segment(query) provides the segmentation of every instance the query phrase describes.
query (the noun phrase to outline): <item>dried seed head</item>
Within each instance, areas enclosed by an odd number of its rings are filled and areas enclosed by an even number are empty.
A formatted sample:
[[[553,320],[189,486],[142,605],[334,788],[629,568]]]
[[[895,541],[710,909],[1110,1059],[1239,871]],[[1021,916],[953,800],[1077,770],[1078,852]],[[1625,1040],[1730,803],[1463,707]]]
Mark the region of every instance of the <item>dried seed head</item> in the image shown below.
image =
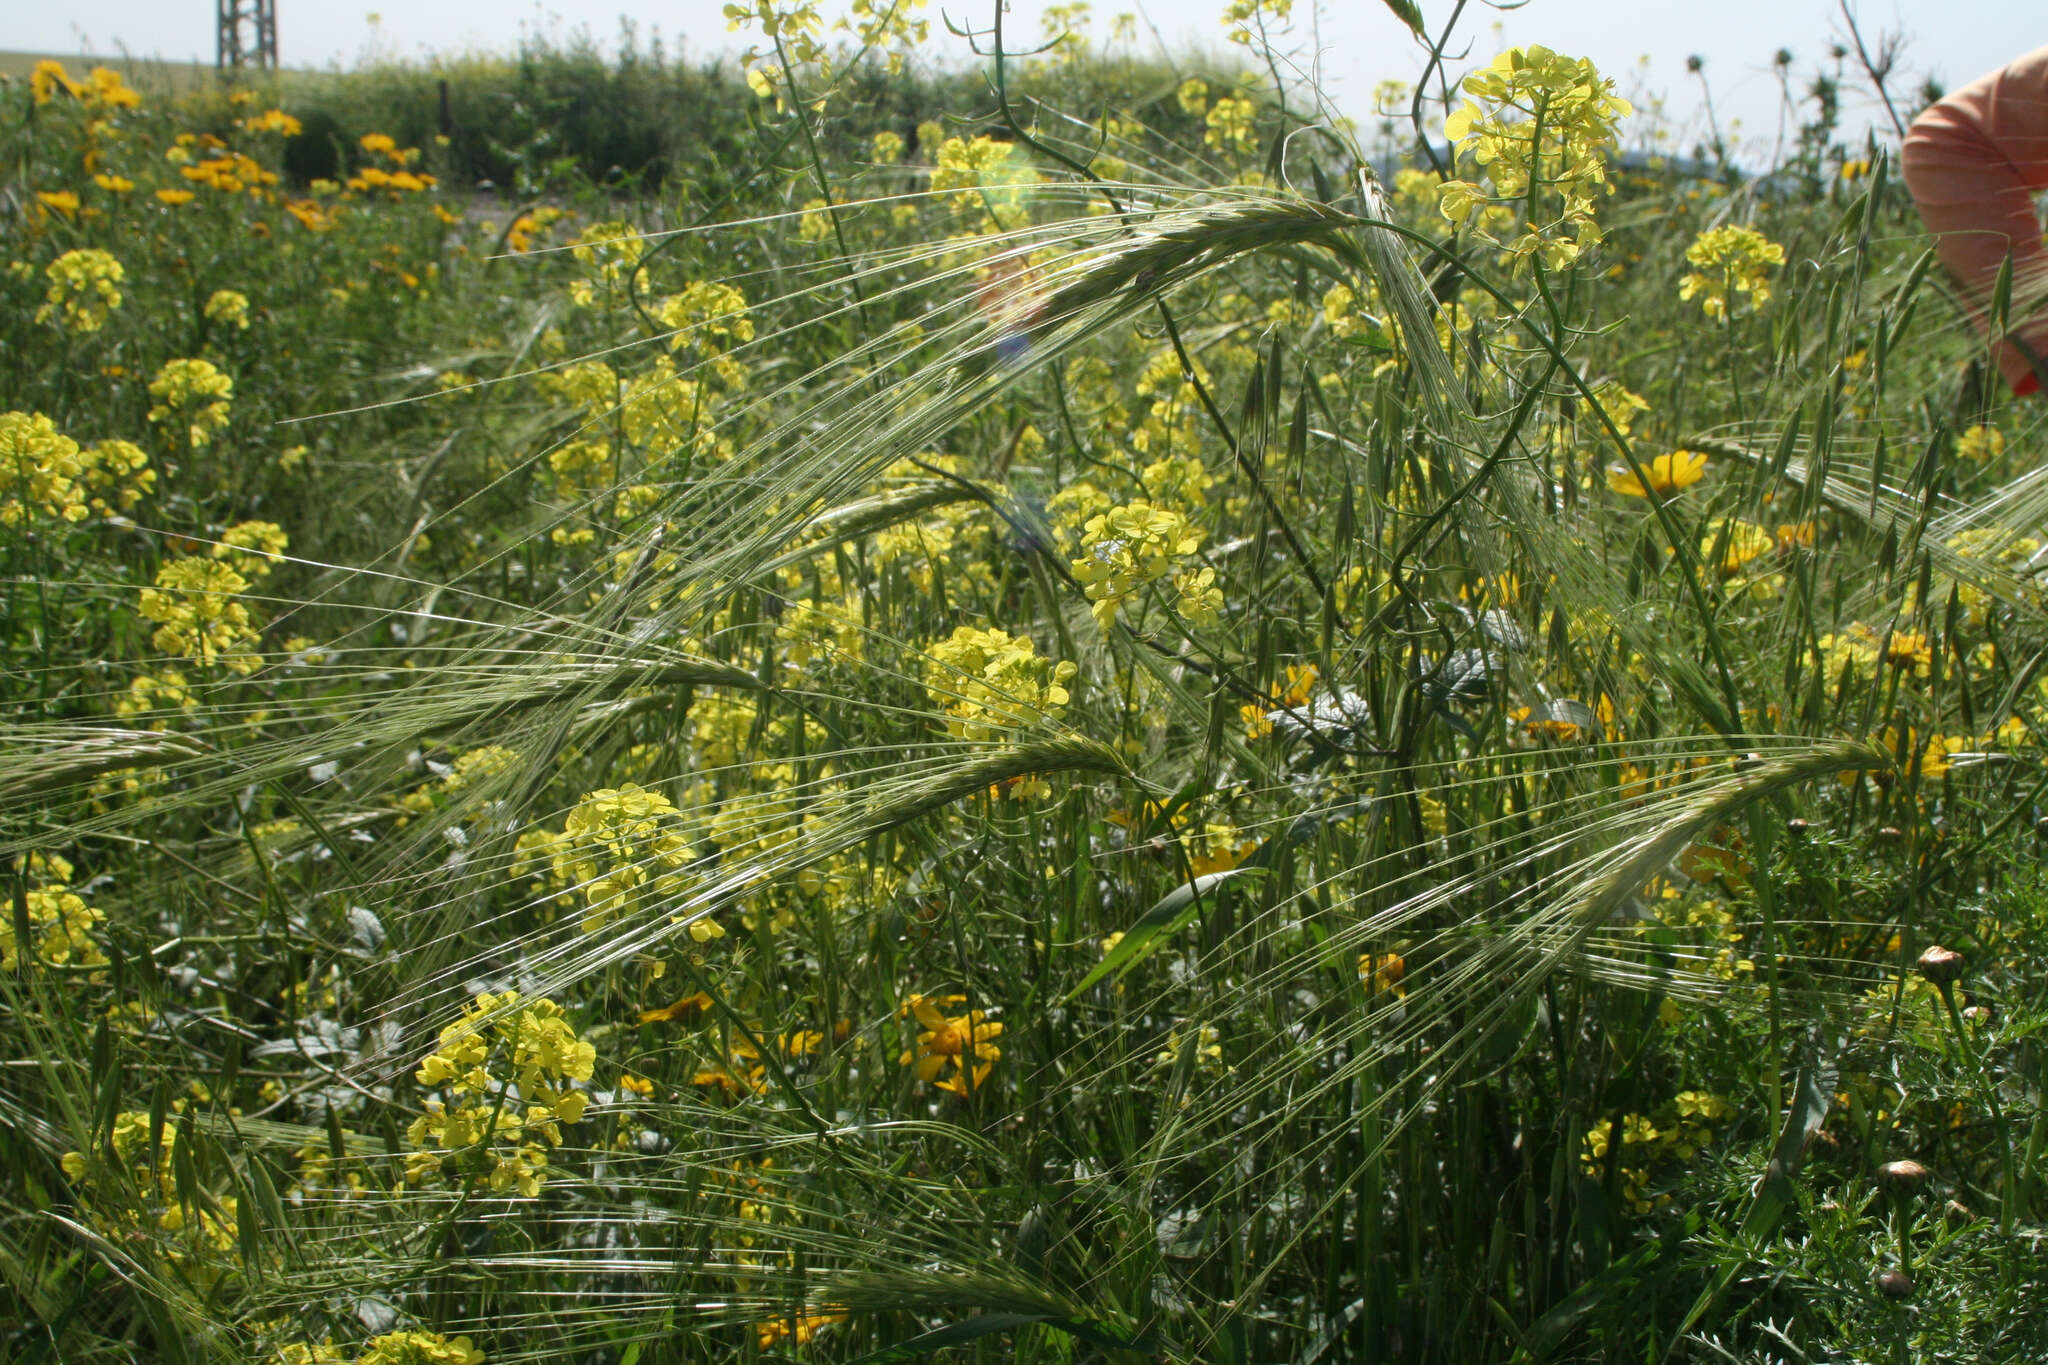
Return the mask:
[[[1896,1193],[1910,1194],[1923,1185],[1931,1173],[1923,1164],[1910,1159],[1887,1162],[1878,1168],[1877,1177],[1880,1184]]]
[[[1964,1224],[1973,1220],[1975,1215],[1968,1207],[1958,1201],[1951,1199],[1944,1206],[1943,1215],[1946,1220],[1954,1224]]]
[[[1911,1296],[1915,1287],[1912,1278],[1902,1270],[1893,1269],[1880,1272],[1876,1277],[1877,1288],[1888,1298],[1896,1301],[1905,1299]]]
[[[1955,981],[1962,975],[1965,968],[1965,960],[1962,954],[1938,945],[1932,945],[1922,952],[1917,961],[1918,970],[1929,981],[1937,985],[1946,985]]]

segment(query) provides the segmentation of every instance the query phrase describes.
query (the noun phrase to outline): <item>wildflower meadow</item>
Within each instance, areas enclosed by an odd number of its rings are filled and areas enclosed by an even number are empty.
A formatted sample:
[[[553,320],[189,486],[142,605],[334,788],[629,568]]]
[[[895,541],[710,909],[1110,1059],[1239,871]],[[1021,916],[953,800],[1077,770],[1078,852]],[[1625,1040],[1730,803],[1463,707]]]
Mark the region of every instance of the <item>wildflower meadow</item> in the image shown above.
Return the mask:
[[[697,69],[656,54],[604,77],[703,94],[701,134],[631,142],[653,105],[468,106],[571,67],[569,54],[153,90],[139,75],[46,62],[0,93],[0,1338],[15,1361],[412,1365],[906,1360],[1260,1362],[2015,1362],[2048,1359],[2048,549],[2045,410],[2008,395],[1896,177],[1896,139],[1842,132],[1854,58],[1782,71],[1791,129],[1766,163],[1681,145],[1666,114],[1581,58],[1535,46],[1488,54],[1441,4],[1392,6],[1416,30],[1419,74],[1345,119],[1287,57],[1291,0],[1230,0],[1208,57],[1148,57],[1131,22],[1070,4],[1024,34],[981,5],[955,37],[914,0],[748,0],[727,9],[748,58]],[[2025,307],[2005,286],[1987,322],[1995,338]]]

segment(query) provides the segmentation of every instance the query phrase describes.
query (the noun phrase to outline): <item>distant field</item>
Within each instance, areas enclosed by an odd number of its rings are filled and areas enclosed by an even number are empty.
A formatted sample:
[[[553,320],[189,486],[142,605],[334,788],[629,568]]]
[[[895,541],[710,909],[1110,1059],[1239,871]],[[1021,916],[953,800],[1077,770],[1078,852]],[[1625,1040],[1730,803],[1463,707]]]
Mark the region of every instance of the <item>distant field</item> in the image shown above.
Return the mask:
[[[97,65],[109,66],[121,71],[130,84],[139,89],[182,91],[200,86],[214,77],[215,69],[210,63],[165,60],[139,56],[90,56],[61,53],[0,51],[0,76],[26,77],[40,60],[53,59],[63,62],[76,74]]]

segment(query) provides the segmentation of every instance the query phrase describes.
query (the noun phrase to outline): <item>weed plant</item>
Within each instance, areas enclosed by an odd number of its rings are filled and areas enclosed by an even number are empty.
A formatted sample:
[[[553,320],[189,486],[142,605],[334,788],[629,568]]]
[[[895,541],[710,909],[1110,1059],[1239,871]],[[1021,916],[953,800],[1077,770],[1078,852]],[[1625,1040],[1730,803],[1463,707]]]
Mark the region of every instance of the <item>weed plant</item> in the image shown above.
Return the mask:
[[[454,1362],[843,1360],[2016,1361],[2042,1357],[2045,956],[2041,418],[1997,395],[1886,160],[1835,145],[1829,86],[1783,175],[1684,176],[1589,65],[1535,47],[1431,76],[1361,141],[1288,66],[1285,0],[1232,0],[1248,62],[1165,76],[1065,11],[1049,48],[979,31],[987,84],[943,116],[876,97],[934,41],[909,11],[856,4],[839,39],[810,6],[738,8],[756,47],[727,140],[666,147],[658,194],[553,193],[485,216],[449,190],[455,150],[426,127],[345,128],[328,173],[292,182],[300,114],[247,93],[145,102],[109,73],[0,85],[0,296],[0,856],[7,871],[0,934],[0,1330],[21,1360]],[[491,125],[525,157],[558,111]]]

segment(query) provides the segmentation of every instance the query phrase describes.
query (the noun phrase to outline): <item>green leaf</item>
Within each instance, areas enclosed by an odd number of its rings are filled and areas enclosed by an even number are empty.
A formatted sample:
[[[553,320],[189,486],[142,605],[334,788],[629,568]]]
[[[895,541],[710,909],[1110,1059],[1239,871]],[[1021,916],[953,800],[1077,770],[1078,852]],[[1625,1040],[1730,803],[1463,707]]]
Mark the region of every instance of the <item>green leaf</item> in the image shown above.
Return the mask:
[[[1174,889],[1148,909],[1124,934],[1122,938],[1064,999],[1070,1003],[1088,989],[1112,973],[1121,976],[1145,956],[1160,939],[1170,937],[1191,922],[1201,908],[1202,900],[1212,889],[1236,877],[1268,870],[1262,866],[1246,864],[1235,868],[1200,876]]]

